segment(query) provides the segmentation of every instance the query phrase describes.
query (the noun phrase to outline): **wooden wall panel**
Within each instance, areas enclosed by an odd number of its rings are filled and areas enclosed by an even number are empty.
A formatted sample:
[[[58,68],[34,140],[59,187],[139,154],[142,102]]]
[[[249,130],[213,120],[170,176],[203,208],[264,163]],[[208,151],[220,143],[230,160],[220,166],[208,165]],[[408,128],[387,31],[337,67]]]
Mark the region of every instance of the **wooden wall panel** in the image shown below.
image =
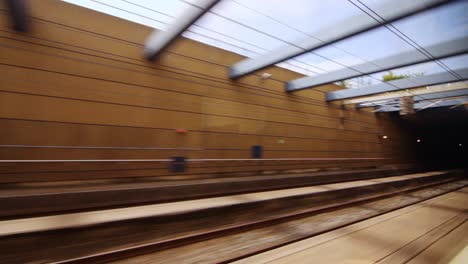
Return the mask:
[[[228,67],[243,58],[239,55],[187,39],[181,38],[168,48],[156,62],[148,62],[142,58],[144,40],[153,29],[56,0],[31,1],[31,31],[23,34],[16,33],[10,27],[6,8],[0,3],[0,160],[62,159],[164,159],[175,156],[204,159],[249,159],[252,145],[263,145],[265,158],[391,158],[386,160],[284,161],[218,161],[210,163],[191,163],[187,175],[278,170],[337,167],[347,168],[375,166],[398,159],[405,146],[395,143],[383,142],[380,136],[388,131],[396,138],[405,133],[386,116],[377,117],[369,111],[357,111],[352,108],[325,102],[323,92],[341,89],[333,84],[292,94],[284,93],[284,83],[302,75],[277,67],[271,67],[264,70],[273,74],[272,79],[262,80],[256,73],[232,82],[227,76]],[[31,163],[0,163],[0,182],[55,180],[99,179],[117,177],[152,177],[168,175],[167,163],[132,163],[105,163],[75,165],[66,163],[49,164]],[[175,129],[188,129],[188,134],[177,134]],[[80,175],[87,167],[90,171]]]
[[[193,69],[203,69],[207,67],[211,67],[207,69],[204,71],[209,73],[213,72],[213,67],[215,67],[219,68],[219,65],[215,65],[211,64],[207,65],[205,61],[203,66],[197,65],[188,65],[186,64],[192,62],[189,60],[184,62],[185,67],[190,67],[189,70],[185,70],[185,74],[181,75],[186,77],[186,76],[190,75],[188,73]],[[228,80],[226,80],[224,72],[222,78],[218,78],[217,81],[218,86],[221,82],[224,86],[224,84],[228,83],[232,84],[232,82]],[[256,86],[257,87],[250,86],[249,92],[250,91],[258,90],[258,88],[262,89],[264,91],[263,95],[267,94],[264,88]],[[143,63],[139,60],[134,59],[133,62],[137,62],[141,65],[149,66],[154,67],[154,65],[148,65],[148,63]],[[132,46],[137,53],[141,52],[141,47],[136,47]],[[66,50],[71,50],[76,49],[76,45],[72,47],[64,45],[68,49]],[[320,96],[320,102],[323,106],[323,93],[321,93]],[[288,95],[288,99],[294,99],[298,97],[293,95]],[[262,83],[263,87],[264,86],[270,87],[272,85],[267,83]],[[235,84],[236,86],[243,85],[242,83],[236,82]],[[299,105],[300,104],[296,104],[292,105],[287,106],[289,107],[294,107]],[[129,51],[125,50],[118,53],[119,54],[125,53]],[[91,40],[86,42],[87,44],[89,43],[93,43],[94,41],[95,40]],[[329,110],[333,110],[332,108],[326,107],[321,107]],[[16,40],[17,39],[21,39],[19,38],[23,36],[14,36]],[[85,36],[80,36],[79,39],[81,39],[86,38],[86,34]],[[107,47],[108,45],[109,44],[105,45],[103,44],[99,47]],[[75,32],[73,36],[77,37],[76,36],[80,34]],[[58,47],[57,43],[53,42],[54,46]],[[160,75],[165,71],[161,71],[157,73]],[[104,57],[102,53],[99,53],[100,57]],[[94,53],[90,53],[94,56],[96,56],[96,54]],[[90,50],[94,50],[94,49],[96,45],[93,45],[93,49]],[[38,41],[36,37],[33,41]],[[283,93],[282,89],[279,93],[283,94]],[[242,92],[244,91],[237,91],[237,93]],[[283,87],[283,83],[281,83],[281,87]],[[108,55],[107,51],[106,53],[106,57]],[[8,32],[4,33],[8,35]],[[335,86],[334,89],[338,89]],[[283,98],[283,102],[284,100],[284,96],[282,96]],[[315,101],[316,104],[319,101]],[[373,120],[371,117],[369,120]],[[68,35],[70,34],[67,34],[63,33],[63,34]],[[89,49],[86,51],[89,52]],[[331,85],[327,85],[327,87],[329,86]],[[89,34],[88,32],[85,33]],[[181,76],[180,74],[179,77],[181,77]],[[186,59],[186,57],[183,58]],[[327,89],[330,90],[332,89]]]

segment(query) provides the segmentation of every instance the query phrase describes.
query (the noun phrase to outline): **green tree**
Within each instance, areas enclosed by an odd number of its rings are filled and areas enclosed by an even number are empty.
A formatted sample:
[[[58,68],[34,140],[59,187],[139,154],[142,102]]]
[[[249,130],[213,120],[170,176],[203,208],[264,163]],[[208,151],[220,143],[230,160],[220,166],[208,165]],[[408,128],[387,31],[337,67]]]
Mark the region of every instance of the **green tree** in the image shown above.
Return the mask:
[[[349,88],[348,85],[348,83],[344,80],[342,81],[337,82],[337,84],[343,87],[348,88]]]
[[[386,82],[394,80],[402,79],[407,78],[411,77],[410,76],[405,74],[401,75],[397,75],[395,74],[391,71],[388,72],[388,73],[382,76],[383,81]]]
[[[398,75],[395,74],[391,71],[388,72],[388,73],[382,76],[382,80],[385,82],[386,82],[394,80],[402,79],[407,78],[419,76],[423,76],[425,74],[422,72],[414,72],[416,73]]]

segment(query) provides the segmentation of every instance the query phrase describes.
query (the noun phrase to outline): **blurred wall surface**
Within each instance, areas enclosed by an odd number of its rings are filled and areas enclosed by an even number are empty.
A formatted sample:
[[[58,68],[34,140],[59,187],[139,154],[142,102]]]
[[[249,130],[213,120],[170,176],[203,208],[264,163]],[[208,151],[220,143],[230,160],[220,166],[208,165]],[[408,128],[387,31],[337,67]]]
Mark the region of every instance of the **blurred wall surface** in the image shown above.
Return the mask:
[[[262,146],[262,157],[267,159],[336,158],[340,159],[311,162],[302,160],[232,161],[191,162],[187,173],[248,172],[326,167],[366,167],[388,162],[397,163],[411,152],[405,148],[406,132],[388,116],[375,114],[366,110],[356,111],[352,106],[342,107],[337,103],[325,103],[325,92],[342,88],[333,84],[291,94],[284,92],[284,82],[300,77],[300,74],[276,67],[271,67],[262,71],[273,75],[268,79],[262,79],[259,72],[232,82],[227,76],[229,66],[243,58],[239,55],[181,37],[154,62],[148,62],[143,57],[143,43],[153,29],[57,0],[30,1],[28,33],[15,32],[11,25],[8,11],[2,0],[0,7],[0,160],[15,160],[165,159],[181,155],[190,159],[250,159],[252,146]],[[168,174],[167,164],[122,162],[112,163],[93,163],[1,164],[3,173],[11,173],[9,180],[34,179],[36,173],[48,173],[48,179],[75,179],[101,177],[151,176]],[[390,161],[374,160],[340,160],[344,158],[383,158],[394,158]]]

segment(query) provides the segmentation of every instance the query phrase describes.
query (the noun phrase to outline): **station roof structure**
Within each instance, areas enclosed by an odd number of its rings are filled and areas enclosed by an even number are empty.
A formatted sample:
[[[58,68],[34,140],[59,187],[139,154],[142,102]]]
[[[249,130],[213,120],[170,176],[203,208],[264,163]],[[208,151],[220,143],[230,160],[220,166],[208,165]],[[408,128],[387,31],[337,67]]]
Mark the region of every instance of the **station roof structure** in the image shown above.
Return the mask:
[[[246,58],[230,66],[229,78],[236,79],[252,73],[260,73],[272,65],[276,65],[306,75],[301,78],[285,82],[285,92],[294,92],[330,83],[338,83],[348,89],[327,93],[327,100],[348,103],[356,103],[358,107],[382,107],[400,97],[404,93],[419,96],[416,100],[433,97],[447,103],[432,101],[420,107],[429,107],[448,104],[443,93],[456,102],[460,102],[450,94],[461,93],[461,99],[468,90],[468,2],[464,0],[335,0],[326,1],[304,0],[173,0],[64,0],[72,3],[155,28],[154,32],[148,37],[143,54],[148,59],[157,59],[158,54],[181,36],[243,55]],[[412,90],[435,86],[439,88],[413,94]],[[388,74],[402,78],[388,81],[383,79]]]

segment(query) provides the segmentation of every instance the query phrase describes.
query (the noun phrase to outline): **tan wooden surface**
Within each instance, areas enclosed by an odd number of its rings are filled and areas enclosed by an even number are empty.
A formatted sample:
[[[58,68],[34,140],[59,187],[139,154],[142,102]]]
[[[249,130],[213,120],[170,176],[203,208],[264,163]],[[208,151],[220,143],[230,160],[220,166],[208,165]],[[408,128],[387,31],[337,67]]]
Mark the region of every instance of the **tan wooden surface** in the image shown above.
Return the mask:
[[[378,117],[367,111],[359,111],[333,103],[328,105],[324,99],[324,92],[339,89],[335,84],[290,95],[284,92],[284,83],[301,75],[275,66],[265,70],[273,74],[273,78],[263,81],[255,74],[231,82],[227,76],[228,67],[241,59],[241,56],[181,37],[155,62],[146,62],[142,55],[144,41],[151,29],[147,27],[56,0],[31,1],[31,31],[20,35],[11,29],[5,5],[0,5],[0,123],[0,159],[100,159],[167,158],[173,156],[185,156],[193,158],[249,158],[252,145],[263,145],[266,158],[343,157],[389,157],[399,161],[409,155],[405,132],[392,120],[384,116]],[[172,150],[72,149],[66,146],[117,147],[141,147],[174,148]],[[257,168],[236,166],[239,171],[250,171],[289,168],[281,164]],[[210,168],[199,168],[192,173],[217,173],[236,169],[214,170]],[[174,133],[177,128],[189,129],[185,136]],[[62,148],[40,149],[26,146],[62,146]],[[383,142],[379,137],[383,132],[391,139]],[[18,175],[19,181],[27,181],[28,177]],[[185,148],[198,148],[201,150],[181,150]],[[367,166],[370,162],[361,161]]]

